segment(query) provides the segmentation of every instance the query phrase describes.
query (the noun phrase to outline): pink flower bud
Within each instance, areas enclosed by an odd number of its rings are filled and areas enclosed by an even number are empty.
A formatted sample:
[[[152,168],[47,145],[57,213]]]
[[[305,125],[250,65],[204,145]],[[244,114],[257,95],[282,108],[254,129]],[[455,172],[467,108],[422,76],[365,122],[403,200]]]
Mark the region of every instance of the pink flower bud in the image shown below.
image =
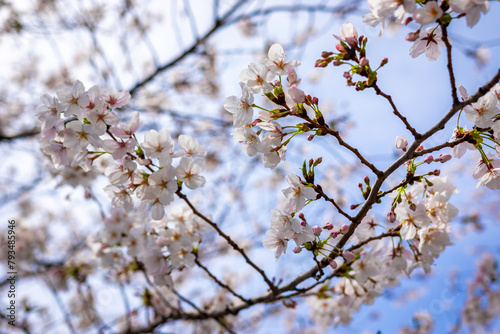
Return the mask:
[[[333,225],[330,223],[326,223],[323,227],[323,229],[330,230],[334,229],[333,228]]]
[[[414,203],[410,203],[409,208],[411,209],[409,210],[416,211],[417,207]]]
[[[317,67],[322,68],[327,67],[328,63],[321,59],[320,59],[316,60],[316,61],[314,66]]]
[[[338,231],[332,231],[331,230],[330,235],[332,238],[336,238],[338,235]]]
[[[299,247],[295,247],[293,250],[294,253],[297,254],[301,252],[302,250],[303,249]]]
[[[314,135],[310,134],[307,136],[307,140],[310,141],[312,141],[314,137]]]
[[[391,211],[387,214],[387,218],[390,223],[394,223],[396,221],[396,217],[397,217],[395,213],[392,211]]]
[[[350,262],[354,260],[355,259],[355,255],[352,252],[348,251],[343,251],[342,254],[343,258],[348,262]]]
[[[395,144],[397,149],[406,149],[406,148],[408,144],[407,139],[406,140],[405,136],[397,136],[396,140],[396,144]]]
[[[328,52],[324,51],[321,53],[321,57],[323,58],[327,58],[329,57],[334,53],[332,52]]]
[[[305,220],[305,217],[303,213],[301,213],[303,212],[299,213],[298,217],[302,220]]]
[[[334,65],[332,66],[340,66],[342,63],[342,61],[338,60],[334,60],[332,64]]]
[[[440,175],[440,171],[441,170],[437,169],[428,174],[431,174],[432,172],[432,175],[439,176]]]
[[[383,66],[387,64],[388,62],[388,58],[383,58],[381,62],[380,66]]]
[[[363,67],[369,64],[369,62],[367,58],[364,57],[360,59],[359,65]]]
[[[345,53],[348,51],[340,44],[336,44],[336,46],[335,46],[337,50],[341,53]]]
[[[428,155],[424,158],[423,162],[430,164],[432,162],[433,162],[434,159],[432,155]]]
[[[419,31],[414,31],[416,32],[412,32],[408,34],[405,38],[405,40],[412,42],[416,41],[418,39],[419,35]]]
[[[450,160],[451,160],[452,156],[449,154],[441,154],[437,160],[441,162],[442,163],[444,163]]]
[[[349,230],[349,225],[344,224],[344,225],[341,226],[340,231],[342,234],[346,234]]]
[[[416,150],[416,152],[419,152],[423,150],[424,149],[423,145],[420,145]]]
[[[360,204],[354,204],[350,206],[351,211],[352,210],[355,210]]]
[[[317,226],[315,226],[312,228],[314,235],[319,236],[320,236],[320,235],[322,231],[321,227],[320,227],[316,225]]]
[[[301,221],[301,226],[303,226],[303,227],[307,225],[306,221]]]
[[[337,266],[337,262],[331,259],[329,259],[329,265],[333,268],[331,269],[336,269],[338,265]]]

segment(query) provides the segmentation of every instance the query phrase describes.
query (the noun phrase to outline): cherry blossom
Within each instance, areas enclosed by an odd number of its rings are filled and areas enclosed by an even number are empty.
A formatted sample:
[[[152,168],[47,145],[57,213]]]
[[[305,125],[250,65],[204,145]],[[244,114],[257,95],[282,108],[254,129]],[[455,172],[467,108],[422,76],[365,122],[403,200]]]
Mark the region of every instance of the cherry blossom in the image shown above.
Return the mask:
[[[251,92],[244,83],[240,83],[242,94],[241,98],[234,96],[227,97],[224,102],[224,108],[229,112],[233,114],[233,125],[236,127],[242,127],[247,124],[252,122],[253,116],[253,110],[252,106],[254,102],[254,98]]]
[[[424,53],[429,61],[434,61],[438,59],[441,53],[439,46],[444,47],[445,43],[443,42],[440,28],[429,27],[422,31],[421,31],[418,38],[410,48],[410,55],[415,58]]]

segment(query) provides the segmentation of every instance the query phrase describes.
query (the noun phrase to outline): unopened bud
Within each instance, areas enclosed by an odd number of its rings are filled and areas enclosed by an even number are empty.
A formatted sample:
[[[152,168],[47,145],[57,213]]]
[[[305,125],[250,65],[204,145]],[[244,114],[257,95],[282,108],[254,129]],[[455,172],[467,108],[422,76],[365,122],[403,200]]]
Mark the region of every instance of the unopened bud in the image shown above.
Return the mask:
[[[335,46],[338,51],[342,53],[346,53],[348,51],[340,44],[336,44],[336,46]]]
[[[312,228],[314,235],[319,236],[320,236],[320,235],[322,231],[321,227],[320,227],[316,225],[317,226],[315,226]]]
[[[316,61],[314,66],[320,68],[328,67],[327,66],[328,64],[329,63],[321,59],[319,59],[317,60]]]
[[[424,149],[423,145],[421,145],[417,147],[416,152],[419,152],[423,150]]]
[[[413,19],[413,17],[408,17],[405,21],[405,23],[403,24],[408,25]]]
[[[312,158],[309,160],[309,166],[313,165],[314,161]]]
[[[419,31],[415,31],[417,32],[412,32],[408,34],[405,38],[407,41],[413,42],[417,40],[419,36]]]
[[[407,140],[404,135],[400,136],[397,136],[395,145],[397,149],[401,149],[405,150],[408,144]]]
[[[349,207],[351,208],[349,209],[354,210],[358,207],[359,207],[360,204],[354,204]]]
[[[317,97],[313,97],[312,99],[312,103],[316,105],[319,103],[319,99]]]
[[[423,162],[430,164],[432,162],[433,162],[434,159],[432,155],[428,155],[424,158]]]
[[[365,184],[369,185],[370,184],[370,180],[368,176],[365,176],[364,179]]]
[[[299,213],[298,217],[303,220],[305,220],[305,217],[303,213],[301,213],[303,212]]]
[[[439,176],[440,174],[440,169],[437,169],[431,172],[428,173],[431,175]]]
[[[442,163],[444,163],[452,159],[452,156],[449,154],[441,154],[437,160],[441,162]]]
[[[349,225],[345,224],[341,226],[340,231],[342,234],[346,234],[349,230]]]
[[[363,67],[369,64],[369,62],[367,58],[363,57],[360,60],[359,65]]]
[[[302,250],[303,249],[299,247],[295,247],[293,250],[294,253],[297,254],[301,252]]]
[[[355,255],[352,252],[348,251],[343,251],[342,254],[343,258],[348,262],[350,262],[354,260],[355,259]]]
[[[337,262],[332,259],[329,259],[329,265],[330,265],[332,269],[336,269],[338,265],[337,266]]]
[[[333,228],[333,225],[330,223],[326,223],[323,227],[323,229],[330,230],[334,229]]]
[[[381,62],[380,66],[383,66],[387,64],[388,62],[388,58],[383,58]]]
[[[321,53],[321,57],[323,58],[327,58],[329,57],[334,53],[332,52],[328,52],[324,51]]]
[[[350,72],[346,71],[345,73],[344,71],[343,77],[347,79],[350,79],[351,77],[351,76]]]
[[[308,142],[309,141],[312,141],[314,137],[314,135],[313,134],[309,134],[307,137]]]
[[[314,165],[315,166],[316,166],[322,163],[322,157],[319,157],[315,160]]]
[[[396,221],[396,217],[397,217],[395,213],[392,211],[391,211],[387,214],[387,218],[390,223],[394,223]]]
[[[332,231],[331,230],[330,235],[332,238],[336,238],[338,235],[338,231]]]
[[[305,227],[307,225],[306,221],[301,221],[301,226]]]
[[[410,203],[409,206],[410,210],[415,211],[416,211],[417,207],[414,203]]]
[[[343,64],[343,62],[339,60],[334,60],[332,64],[334,65],[332,66],[339,66]]]

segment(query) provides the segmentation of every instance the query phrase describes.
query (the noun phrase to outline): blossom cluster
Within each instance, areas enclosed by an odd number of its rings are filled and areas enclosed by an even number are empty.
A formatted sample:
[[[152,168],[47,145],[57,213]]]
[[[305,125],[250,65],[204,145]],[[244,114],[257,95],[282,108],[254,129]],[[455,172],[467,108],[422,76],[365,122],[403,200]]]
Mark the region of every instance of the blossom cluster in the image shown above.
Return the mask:
[[[457,192],[456,187],[451,184],[446,177],[434,176],[429,178],[427,182],[419,182],[410,187],[395,191],[392,196],[397,204],[395,211],[395,228],[384,229],[374,216],[368,216],[363,219],[350,240],[351,245],[355,245],[375,237],[380,232],[400,231],[398,239],[386,240],[373,239],[362,247],[356,250],[356,258],[346,259],[350,262],[347,275],[339,279],[327,290],[323,290],[321,295],[311,297],[309,301],[312,307],[311,315],[316,324],[327,326],[333,324],[349,324],[354,312],[358,311],[362,304],[372,304],[374,299],[382,294],[386,288],[396,285],[401,277],[407,277],[417,268],[422,268],[426,273],[430,272],[431,266],[448,245],[452,245],[449,235],[451,231],[450,223],[452,218],[458,214],[458,209],[448,202],[452,194]]]
[[[416,57],[424,53],[430,61],[438,59],[440,55],[439,47],[445,46],[439,25],[428,27],[422,30],[423,27],[439,22],[443,24],[447,24],[454,19],[451,15],[452,12],[459,14],[457,18],[464,16],[469,27],[476,25],[480,18],[481,13],[486,14],[489,9],[488,0],[460,0],[438,1],[423,1],[406,0],[402,1],[382,0],[368,0],[371,12],[362,16],[365,23],[371,26],[376,26],[381,24],[383,30],[386,20],[394,17],[397,24],[406,25],[413,21],[420,25],[419,29],[407,35],[407,40],[414,42],[410,50],[410,56]]]
[[[151,130],[146,133],[143,141],[139,141],[136,135],[142,124],[139,113],[133,112],[128,123],[121,122],[114,110],[124,107],[130,101],[130,94],[126,92],[111,92],[94,85],[87,92],[80,81],[76,81],[71,89],[64,89],[57,92],[57,98],[47,94],[40,97],[43,104],[39,109],[37,115],[42,124],[42,150],[51,160],[53,167],[70,185],[86,184],[84,180],[94,178],[97,174],[94,162],[97,158],[105,156],[111,157],[111,161],[104,172],[110,183],[105,189],[110,197],[115,208],[121,208],[126,212],[131,212],[134,208],[134,196],[141,202],[149,204],[151,208],[151,217],[159,221],[165,214],[164,207],[172,202],[180,182],[190,189],[202,187],[205,183],[205,178],[199,174],[204,170],[206,151],[200,147],[196,139],[190,136],[180,135],[178,139],[180,150],[176,151],[175,143],[168,130],[163,129],[159,132]],[[176,167],[172,165],[175,158],[180,158]]]
[[[233,123],[236,129],[232,134],[234,138],[243,144],[243,149],[250,158],[258,153],[263,153],[263,162],[265,167],[273,169],[286,157],[286,146],[289,140],[283,142],[283,138],[291,132],[286,133],[283,128],[276,120],[293,111],[294,105],[304,103],[306,99],[305,93],[297,87],[300,83],[295,70],[300,64],[297,60],[285,61],[285,54],[282,46],[278,44],[273,44],[268,51],[268,56],[262,64],[251,63],[240,75],[241,97],[233,96],[227,97],[224,102],[224,108],[233,115]],[[258,117],[254,119],[254,94],[262,93],[277,105],[284,109],[264,110],[259,113]],[[284,90],[281,79],[281,75],[285,75],[289,86]],[[278,75],[280,79],[272,82]],[[259,128],[255,132],[254,127]]]
[[[463,110],[467,119],[474,123],[474,127],[471,131],[467,126],[461,127],[457,126],[451,138],[452,142],[460,139],[466,140],[451,148],[451,154],[456,158],[460,158],[465,154],[467,150],[478,150],[481,156],[473,173],[474,179],[479,180],[477,187],[484,186],[495,190],[500,189],[500,157],[500,84],[497,83],[491,90],[481,97],[474,103],[465,107]],[[462,85],[459,85],[459,89],[462,99],[465,100],[469,98],[467,91]],[[489,152],[485,152],[485,147],[494,148],[496,155]]]

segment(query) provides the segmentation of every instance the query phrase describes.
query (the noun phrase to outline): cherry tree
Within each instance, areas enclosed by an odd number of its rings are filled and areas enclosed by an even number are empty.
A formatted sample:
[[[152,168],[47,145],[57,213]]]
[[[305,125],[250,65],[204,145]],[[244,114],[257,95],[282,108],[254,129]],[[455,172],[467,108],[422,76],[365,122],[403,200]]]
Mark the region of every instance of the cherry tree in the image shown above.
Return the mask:
[[[425,279],[448,264],[439,260],[481,228],[492,231],[499,212],[495,191],[500,189],[500,67],[485,58],[484,46],[468,42],[461,34],[473,34],[498,8],[497,3],[480,0],[331,2],[308,2],[182,1],[142,3],[132,1],[73,3],[39,1],[30,5],[4,3],[3,48],[18,46],[21,55],[5,62],[17,65],[2,93],[1,149],[4,153],[2,212],[9,223],[1,237],[6,276],[0,284],[15,312],[2,310],[2,330],[31,333],[266,332],[326,332],[338,328],[376,332],[361,317],[365,309],[408,282]],[[474,253],[477,268],[462,285],[460,304],[449,323],[444,323],[431,306],[416,311],[397,329],[402,333],[427,333],[446,327],[455,332],[484,332],[494,329],[499,312],[498,255],[485,247]],[[404,54],[406,68],[442,68],[447,86],[434,95],[426,88],[435,78],[413,84],[408,79],[391,77],[392,58]],[[328,107],[334,90],[330,80],[345,84],[344,90],[373,113],[378,124]],[[471,80],[461,58],[475,59],[481,79]],[[365,148],[369,144],[393,153],[381,161]],[[372,130],[359,138],[351,135],[353,121]],[[435,98],[432,117],[417,110]],[[412,106],[400,107],[400,99],[412,98]],[[310,73],[330,76],[325,80],[311,78]],[[455,292],[447,301],[458,302]]]

